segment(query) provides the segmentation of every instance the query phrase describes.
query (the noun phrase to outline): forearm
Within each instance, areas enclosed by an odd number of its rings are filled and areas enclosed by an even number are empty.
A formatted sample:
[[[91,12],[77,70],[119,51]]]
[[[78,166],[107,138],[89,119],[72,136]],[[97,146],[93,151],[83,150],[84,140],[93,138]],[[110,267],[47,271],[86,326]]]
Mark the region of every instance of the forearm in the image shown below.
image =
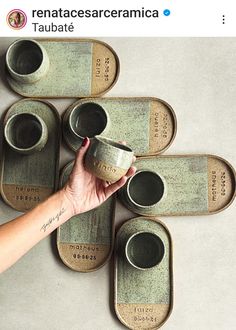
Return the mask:
[[[63,190],[61,190],[27,213],[7,223],[0,226],[0,273],[12,265],[32,247],[58,227],[73,216],[73,209]]]
[[[65,187],[32,210],[25,214],[7,223],[0,226],[0,273],[9,267],[14,263],[30,249],[42,239],[48,235],[59,226],[76,214],[88,211],[100,205],[106,200],[115,192],[124,185],[127,179],[134,174],[136,169],[132,167],[129,169],[125,176],[113,184],[109,184],[97,178],[85,169],[84,164],[84,158],[90,143],[89,139],[85,138],[81,147],[77,153],[71,175]]]

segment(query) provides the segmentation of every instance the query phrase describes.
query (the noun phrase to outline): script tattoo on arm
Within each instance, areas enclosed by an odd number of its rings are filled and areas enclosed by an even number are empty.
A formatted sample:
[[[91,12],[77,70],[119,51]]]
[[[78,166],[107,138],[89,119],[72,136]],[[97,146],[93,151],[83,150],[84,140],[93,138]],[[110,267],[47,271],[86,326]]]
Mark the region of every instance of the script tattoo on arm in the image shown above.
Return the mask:
[[[43,225],[40,230],[40,231],[44,230],[42,231],[46,232],[46,230],[50,227],[53,222],[58,222],[62,214],[66,211],[65,208],[63,208],[54,216],[50,217],[46,223],[44,224]]]

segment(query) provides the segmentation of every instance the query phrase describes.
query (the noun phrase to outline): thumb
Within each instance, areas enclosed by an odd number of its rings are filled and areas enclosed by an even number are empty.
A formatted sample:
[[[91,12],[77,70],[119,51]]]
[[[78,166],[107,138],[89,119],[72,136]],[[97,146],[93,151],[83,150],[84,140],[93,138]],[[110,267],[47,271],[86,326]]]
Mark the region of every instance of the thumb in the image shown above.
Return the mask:
[[[85,137],[82,142],[82,144],[80,148],[78,150],[76,154],[75,162],[74,166],[76,170],[77,169],[82,165],[83,165],[84,157],[87,151],[90,144],[90,141],[88,137]]]

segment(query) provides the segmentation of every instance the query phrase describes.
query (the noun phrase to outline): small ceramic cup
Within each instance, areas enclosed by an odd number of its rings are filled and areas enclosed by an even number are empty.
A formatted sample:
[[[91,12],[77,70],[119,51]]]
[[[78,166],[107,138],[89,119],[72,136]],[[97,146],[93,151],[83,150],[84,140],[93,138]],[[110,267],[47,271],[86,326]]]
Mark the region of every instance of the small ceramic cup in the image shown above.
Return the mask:
[[[41,79],[47,72],[49,68],[49,59],[46,50],[37,42],[33,40],[24,39],[22,40],[18,40],[11,44],[8,49],[6,55],[6,66],[9,73],[14,80],[24,83],[33,83]]]
[[[87,169],[89,171],[99,178],[106,181],[113,182],[117,181],[126,174],[132,163],[133,157],[133,151],[127,146],[114,142],[113,140],[98,136],[94,137],[96,138],[91,139],[91,142],[85,158],[85,166]]]
[[[109,117],[106,111],[99,105],[93,102],[87,102],[78,105],[73,108],[70,113],[68,119],[68,125],[71,132],[76,138],[82,139],[86,137],[92,138],[102,133],[107,132],[109,125]]]
[[[35,152],[39,151],[43,149],[47,141],[48,137],[48,132],[47,127],[45,123],[38,115],[30,113],[22,113],[18,114],[14,114],[6,121],[4,129],[4,135],[7,142],[10,147],[15,151],[22,154],[31,154]]]
[[[154,233],[146,231],[141,231],[135,233],[129,237],[125,245],[125,254],[126,258],[130,265],[137,269],[142,270],[146,270],[152,268],[156,266],[160,263],[164,256],[165,251],[164,244],[160,237]]]
[[[155,172],[147,170],[139,170],[128,180],[125,186],[120,189],[119,194],[120,198],[125,205],[134,212],[140,214],[152,214],[152,211],[164,197],[166,194],[166,184],[164,179],[160,175]]]

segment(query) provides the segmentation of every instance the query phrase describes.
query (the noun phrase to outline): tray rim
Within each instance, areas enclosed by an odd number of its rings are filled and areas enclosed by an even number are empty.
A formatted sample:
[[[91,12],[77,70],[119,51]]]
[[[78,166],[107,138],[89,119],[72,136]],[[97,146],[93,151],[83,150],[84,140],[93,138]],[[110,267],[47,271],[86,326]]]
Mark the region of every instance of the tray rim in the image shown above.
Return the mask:
[[[145,101],[157,101],[165,105],[170,111],[172,117],[174,129],[173,132],[171,139],[167,146],[160,151],[161,152],[142,154],[135,154],[137,158],[138,157],[148,157],[155,156],[159,155],[163,153],[171,146],[175,139],[177,134],[177,117],[175,112],[172,106],[167,102],[166,101],[156,97],[152,96],[148,97],[149,96],[143,96],[139,97],[137,96],[133,97],[129,97],[125,96],[125,97],[120,96],[118,97],[106,97],[102,99],[105,100],[132,100],[136,101],[140,100]],[[90,97],[82,98],[73,102],[70,106],[66,108],[62,115],[62,129],[63,139],[68,147],[68,148],[74,152],[77,152],[70,145],[64,133],[65,118],[67,114],[68,114],[72,111],[74,107],[78,106],[81,102],[81,104],[91,101],[91,103],[96,103],[97,98],[98,100],[101,98],[93,97],[95,98]]]
[[[106,42],[91,38],[59,38],[61,37],[55,38],[30,38],[32,37],[26,38],[22,37],[20,38],[16,38],[15,41],[20,40],[25,40],[23,39],[47,42],[53,41],[58,42],[89,42],[96,43],[94,42],[101,44],[109,49],[112,53],[115,59],[116,65],[116,73],[115,78],[109,88],[102,92],[98,94],[85,96],[63,96],[65,95],[57,96],[53,96],[43,95],[45,96],[40,95],[40,96],[36,95],[32,96],[22,92],[16,91],[14,87],[12,87],[9,81],[13,80],[9,74],[5,64],[5,72],[6,78],[8,85],[12,91],[13,91],[17,94],[23,96],[27,98],[36,99],[42,98],[43,99],[63,99],[78,98],[80,99],[90,97],[100,97],[106,94],[107,93],[114,87],[118,80],[120,73],[120,61],[118,56],[115,50],[108,44]]]
[[[122,223],[119,227],[116,232],[115,243],[115,249],[116,247],[117,236],[119,232],[119,231],[122,227],[125,224],[132,220],[144,218],[157,223],[162,226],[165,230],[169,239],[170,247],[169,267],[170,281],[170,300],[169,309],[168,313],[166,317],[158,326],[152,329],[158,329],[166,323],[166,322],[170,317],[172,313],[174,304],[174,284],[173,263],[173,242],[171,234],[166,224],[160,220],[156,217],[142,216],[137,216],[124,221]],[[120,322],[128,328],[128,329],[135,330],[135,329],[128,326],[128,324],[123,321],[117,309],[117,285],[116,287],[117,281],[117,259],[116,254],[114,248],[114,270],[113,268],[114,274],[113,273],[114,279],[114,291],[113,289],[114,295],[113,304],[115,311],[116,315]]]
[[[157,157],[160,158],[176,158],[183,157],[181,158],[197,157],[201,156],[202,157],[207,157],[207,158],[211,157],[219,160],[226,164],[230,169],[232,175],[234,179],[234,193],[233,193],[230,201],[222,208],[216,211],[201,212],[197,212],[190,214],[183,215],[182,213],[170,214],[150,215],[149,214],[148,217],[153,218],[161,216],[168,217],[168,216],[172,217],[179,216],[198,216],[211,215],[216,214],[225,210],[226,209],[233,203],[236,196],[236,171],[231,163],[222,157],[214,154],[210,154],[206,153],[202,154],[196,153],[198,154],[188,154],[170,155],[150,156],[145,156],[137,157],[137,160],[153,159]],[[136,215],[144,216],[147,216],[147,215],[140,213]]]
[[[49,106],[54,114],[58,121],[57,138],[57,142],[58,156],[55,163],[55,182],[53,192],[54,193],[58,190],[59,176],[59,167],[60,155],[61,133],[61,119],[59,114],[55,106],[49,102],[45,100],[33,98],[25,98],[14,102],[7,110],[3,113],[1,123],[4,126],[10,111],[15,105],[23,102],[34,101],[44,103]],[[0,194],[4,202],[13,209],[23,213],[27,211],[29,210],[20,210],[14,206],[11,202],[8,201],[3,191],[2,185],[3,183],[3,171],[5,159],[4,136],[2,136],[2,146],[1,150],[2,154],[2,158],[0,162]]]
[[[67,267],[74,271],[81,273],[90,273],[98,270],[103,267],[106,263],[108,263],[111,258],[114,249],[115,235],[115,216],[116,198],[116,194],[114,194],[109,198],[112,198],[113,209],[112,212],[112,222],[111,220],[112,228],[112,236],[109,254],[108,255],[104,262],[95,268],[87,270],[78,270],[74,268],[62,258],[62,255],[60,250],[59,247],[60,242],[59,239],[61,229],[61,225],[57,228],[56,239],[57,250],[61,260]],[[59,182],[60,190],[62,187],[62,178],[65,172],[69,166],[73,163],[74,163],[74,160],[71,160],[61,169]],[[75,216],[79,216],[81,214],[79,214]],[[80,244],[85,244],[83,243],[77,243]],[[67,221],[70,221],[71,217],[70,219]]]

